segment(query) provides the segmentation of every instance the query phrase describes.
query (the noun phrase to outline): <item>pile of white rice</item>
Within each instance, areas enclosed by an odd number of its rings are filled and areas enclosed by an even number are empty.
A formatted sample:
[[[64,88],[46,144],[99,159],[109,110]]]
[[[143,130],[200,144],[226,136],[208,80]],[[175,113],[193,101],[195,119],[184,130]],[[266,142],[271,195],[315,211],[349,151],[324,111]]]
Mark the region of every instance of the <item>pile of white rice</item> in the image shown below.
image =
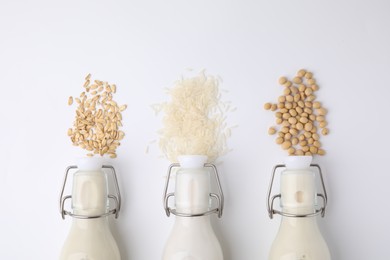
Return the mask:
[[[221,101],[219,87],[220,80],[216,77],[204,74],[206,72],[201,72],[197,76],[189,78],[183,78],[175,83],[175,85],[167,91],[171,99],[169,102],[159,105],[155,110],[164,112],[163,121],[163,127],[159,132],[160,138],[159,145],[166,158],[172,162],[177,162],[177,157],[181,155],[204,155],[208,156],[208,162],[212,162],[228,151],[226,140],[230,135],[231,131],[227,126],[225,119],[225,113],[229,111],[230,107],[229,103]]]

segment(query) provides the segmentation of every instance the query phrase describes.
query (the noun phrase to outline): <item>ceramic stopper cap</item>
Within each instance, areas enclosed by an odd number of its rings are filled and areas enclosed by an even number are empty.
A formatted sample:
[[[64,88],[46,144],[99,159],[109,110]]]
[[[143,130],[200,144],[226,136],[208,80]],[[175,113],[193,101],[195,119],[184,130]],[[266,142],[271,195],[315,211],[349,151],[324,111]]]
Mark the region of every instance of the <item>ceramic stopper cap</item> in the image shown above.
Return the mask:
[[[203,155],[181,155],[183,156],[178,156],[178,160],[182,168],[202,168],[207,161],[207,156]]]
[[[304,169],[309,168],[312,161],[312,156],[289,156],[285,158],[285,164],[287,169],[292,169],[290,170],[299,169]]]
[[[82,157],[76,159],[76,164],[79,170],[84,171],[92,171],[99,170],[102,168],[103,164],[103,158],[101,157]]]

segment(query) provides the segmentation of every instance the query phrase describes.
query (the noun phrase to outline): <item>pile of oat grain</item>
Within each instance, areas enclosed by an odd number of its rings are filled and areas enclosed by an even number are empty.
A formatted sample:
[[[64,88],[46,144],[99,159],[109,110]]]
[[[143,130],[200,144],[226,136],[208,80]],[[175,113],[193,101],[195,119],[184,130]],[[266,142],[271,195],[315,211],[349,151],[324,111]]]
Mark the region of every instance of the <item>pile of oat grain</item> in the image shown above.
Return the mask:
[[[116,157],[116,150],[120,144],[120,140],[124,138],[124,132],[118,129],[122,126],[122,112],[128,107],[125,105],[118,105],[113,99],[113,94],[116,93],[116,85],[98,80],[91,81],[91,73],[85,79],[84,87],[85,91],[82,92],[78,98],[69,97],[68,101],[68,105],[72,105],[74,99],[77,104],[75,119],[73,127],[68,129],[68,134],[74,146],[78,146],[88,151],[87,156],[92,156],[98,154],[102,156],[107,154],[112,158]]]

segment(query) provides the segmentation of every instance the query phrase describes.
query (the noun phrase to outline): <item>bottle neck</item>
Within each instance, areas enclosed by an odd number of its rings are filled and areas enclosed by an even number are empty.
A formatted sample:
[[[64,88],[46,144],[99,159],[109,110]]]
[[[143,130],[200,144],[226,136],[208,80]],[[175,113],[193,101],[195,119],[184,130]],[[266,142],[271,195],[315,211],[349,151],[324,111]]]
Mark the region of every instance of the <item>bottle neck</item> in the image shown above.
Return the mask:
[[[211,227],[210,215],[205,215],[207,216],[191,217],[186,217],[176,216],[175,219],[175,227],[180,226],[180,228],[196,228],[204,226],[205,227]]]
[[[306,217],[288,217],[282,216],[281,221],[281,228],[282,226],[295,228],[300,226],[303,227],[318,227],[317,222],[317,218],[316,216]]]
[[[315,212],[316,200],[316,194],[315,175],[309,168],[303,169],[288,169],[284,171],[281,176],[281,204],[282,212],[287,214],[298,215],[312,214]],[[299,230],[311,230],[313,233],[318,231],[316,216],[298,217],[290,217],[282,216],[281,226],[281,230],[288,230],[292,232]]]
[[[75,229],[86,231],[93,230],[101,231],[105,230],[109,230],[108,227],[109,227],[108,218],[109,217],[102,217],[98,218],[84,219],[77,218],[73,218],[72,224],[72,228]]]
[[[108,190],[107,179],[106,175],[103,171],[99,170],[81,170],[74,174],[73,182],[72,201],[72,206],[74,214],[86,216],[95,216],[103,214],[107,212],[108,202]]]
[[[316,192],[315,177],[313,172],[309,169],[295,169],[293,170],[286,170],[282,173],[281,178],[281,208],[284,213],[299,215],[307,214],[311,214],[315,212],[316,200]]]
[[[193,214],[197,214],[205,212],[209,210],[210,206],[210,176],[209,172],[206,168],[202,167],[203,168],[183,168],[178,171],[176,175],[175,202],[176,209],[178,213]]]

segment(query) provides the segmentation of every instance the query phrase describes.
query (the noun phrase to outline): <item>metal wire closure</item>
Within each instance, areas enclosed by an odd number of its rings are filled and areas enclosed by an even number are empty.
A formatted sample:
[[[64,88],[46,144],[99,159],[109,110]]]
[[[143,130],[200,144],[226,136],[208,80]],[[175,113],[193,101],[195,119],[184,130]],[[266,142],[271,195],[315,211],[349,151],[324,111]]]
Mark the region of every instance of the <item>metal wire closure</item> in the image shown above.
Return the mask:
[[[70,170],[79,168],[78,167],[74,165],[66,168],[65,175],[61,192],[60,199],[60,213],[63,219],[65,219],[65,215],[67,215],[75,218],[84,219],[92,219],[104,217],[114,214],[116,219],[117,218],[118,218],[121,206],[121,197],[117,178],[115,170],[113,166],[107,165],[103,165],[102,168],[105,169],[110,169],[112,172],[113,177],[115,186],[115,189],[116,195],[114,195],[108,194],[108,198],[114,201],[115,205],[114,209],[109,209],[108,212],[101,214],[88,216],[86,215],[78,215],[64,209],[65,201],[72,198],[72,197],[73,196],[69,195],[64,196],[64,192],[66,185],[66,184]]]
[[[215,208],[205,212],[192,214],[186,213],[181,213],[176,211],[178,210],[173,209],[168,206],[169,198],[176,195],[173,193],[168,193],[169,182],[171,173],[173,168],[180,168],[180,163],[174,163],[169,166],[168,171],[163,197],[163,202],[165,211],[167,216],[169,217],[171,213],[177,216],[184,217],[196,217],[209,215],[215,213],[217,214],[219,218],[221,217],[223,212],[224,198],[217,169],[215,165],[210,163],[203,164],[207,168],[212,168],[214,173],[218,188],[219,194],[211,193],[208,195],[212,198],[216,199],[218,206]]]
[[[323,204],[324,205],[320,208],[316,208],[314,212],[313,213],[303,214],[295,214],[283,212],[279,210],[275,210],[273,207],[275,198],[281,198],[281,194],[280,193],[275,195],[271,197],[272,189],[273,184],[276,171],[279,168],[283,168],[287,167],[283,164],[277,164],[273,169],[272,175],[268,191],[267,202],[267,207],[269,216],[272,220],[274,214],[277,214],[288,217],[310,217],[315,216],[319,214],[323,217],[324,217],[327,204],[327,195],[321,168],[318,164],[311,164],[310,167],[314,167],[318,169],[319,174],[321,182],[323,193],[324,194],[318,193],[317,192],[316,196],[322,198]]]

